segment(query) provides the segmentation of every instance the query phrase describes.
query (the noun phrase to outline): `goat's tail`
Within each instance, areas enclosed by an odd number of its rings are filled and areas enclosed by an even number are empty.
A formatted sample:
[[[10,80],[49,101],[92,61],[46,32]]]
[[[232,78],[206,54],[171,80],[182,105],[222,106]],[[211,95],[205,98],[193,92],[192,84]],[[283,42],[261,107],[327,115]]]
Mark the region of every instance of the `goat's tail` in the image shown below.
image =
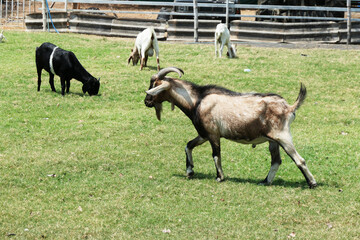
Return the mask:
[[[301,84],[299,94],[293,106],[292,105],[293,111],[293,112],[297,110],[303,103],[306,97],[307,93],[307,91],[305,86],[302,82]]]

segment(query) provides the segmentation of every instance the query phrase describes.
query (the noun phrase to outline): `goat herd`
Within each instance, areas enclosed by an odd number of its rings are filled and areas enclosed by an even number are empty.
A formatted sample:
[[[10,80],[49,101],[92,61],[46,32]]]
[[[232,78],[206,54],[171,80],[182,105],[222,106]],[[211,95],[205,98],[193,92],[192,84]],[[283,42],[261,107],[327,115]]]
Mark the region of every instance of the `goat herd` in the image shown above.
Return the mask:
[[[292,141],[290,130],[290,124],[295,118],[295,112],[302,104],[306,97],[306,88],[302,83],[298,96],[294,104],[290,105],[280,96],[276,94],[246,93],[239,93],[213,85],[200,86],[190,82],[165,76],[171,72],[176,72],[180,77],[185,73],[180,68],[170,67],[160,70],[159,53],[159,48],[155,33],[153,28],[147,28],[136,37],[135,45],[128,60],[128,64],[132,61],[135,66],[140,59],[140,70],[147,65],[148,56],[152,56],[156,52],[158,73],[151,77],[150,84],[144,102],[147,107],[155,109],[157,118],[161,120],[162,102],[167,101],[171,103],[172,109],[176,106],[191,120],[199,135],[188,142],[185,148],[186,160],[186,173],[189,178],[194,175],[193,166],[192,150],[197,146],[209,141],[212,148],[212,154],[217,173],[216,181],[224,181],[224,176],[221,163],[220,144],[220,137],[244,144],[250,144],[254,147],[258,144],[269,142],[269,149],[271,156],[271,166],[268,174],[261,184],[271,184],[279,167],[282,162],[279,149],[280,145],[302,172],[310,188],[315,188],[317,184],[313,176],[307,167],[305,161],[297,152]],[[54,82],[54,74],[60,76],[62,93],[69,92],[70,81],[73,77],[83,83],[82,91],[91,95],[97,95],[100,87],[100,79],[95,78],[85,70],[73,53],[62,49],[50,43],[43,43],[36,51],[36,64],[38,76],[38,91],[40,91],[42,69],[46,70],[50,76],[49,80],[52,91],[55,91]],[[230,36],[228,28],[223,24],[219,24],[216,29],[215,36],[215,56],[221,56],[225,44],[228,49],[228,54],[230,58],[236,57],[236,52],[230,43]]]

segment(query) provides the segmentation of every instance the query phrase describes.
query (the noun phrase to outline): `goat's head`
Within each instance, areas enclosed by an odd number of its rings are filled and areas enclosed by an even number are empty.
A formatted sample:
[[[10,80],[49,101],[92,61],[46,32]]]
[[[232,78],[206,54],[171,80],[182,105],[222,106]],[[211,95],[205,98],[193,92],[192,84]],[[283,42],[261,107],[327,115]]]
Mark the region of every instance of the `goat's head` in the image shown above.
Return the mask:
[[[181,69],[174,67],[170,67],[161,70],[155,75],[151,77],[149,89],[146,91],[147,95],[146,96],[144,102],[147,107],[155,107],[157,119],[161,121],[162,102],[166,100],[167,95],[167,91],[171,88],[171,83],[165,77],[168,73],[173,72],[174,72],[178,73],[180,78],[184,73]]]
[[[91,79],[84,83],[82,88],[84,95],[87,91],[88,92],[90,96],[95,95],[97,95],[100,87],[100,77],[99,79],[93,78],[89,78]]]
[[[139,53],[136,48],[135,49],[131,49],[131,53],[128,59],[128,64],[129,64],[131,60],[133,64],[133,65],[137,65],[138,61],[139,61],[140,57]]]

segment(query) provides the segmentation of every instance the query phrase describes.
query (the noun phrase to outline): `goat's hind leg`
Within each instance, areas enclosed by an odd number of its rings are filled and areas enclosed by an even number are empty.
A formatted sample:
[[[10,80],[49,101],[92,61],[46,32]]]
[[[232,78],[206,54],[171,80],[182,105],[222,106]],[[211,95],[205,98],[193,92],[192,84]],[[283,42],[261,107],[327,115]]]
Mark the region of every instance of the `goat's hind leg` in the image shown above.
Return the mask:
[[[38,77],[38,84],[37,91],[40,91],[41,84],[41,80],[42,66],[41,67],[39,63],[38,65],[38,61],[36,64]]]
[[[221,42],[221,44],[219,52],[219,56],[221,59],[222,55],[222,54],[224,46],[224,42]]]
[[[280,143],[282,147],[285,151],[292,159],[303,174],[310,188],[315,188],[317,185],[316,181],[311,173],[307,167],[304,159],[299,155],[294,146],[291,139],[291,136],[287,136],[287,137],[280,139],[279,143]]]
[[[269,144],[269,150],[271,154],[271,166],[269,172],[267,176],[260,184],[264,185],[265,184],[271,184],[275,176],[278,169],[282,162],[279,149],[279,144],[276,142],[270,141]]]
[[[229,57],[229,58],[233,58],[232,49],[231,50],[231,45],[228,41],[227,45],[227,49]]]
[[[52,91],[55,92],[56,92],[56,90],[54,84],[54,74],[50,73],[49,74],[49,83]]]
[[[216,139],[214,140],[210,140],[211,145],[213,152],[212,156],[213,156],[214,161],[217,173],[217,178],[215,179],[219,182],[220,182],[224,180],[224,176],[221,163],[221,152],[220,143],[220,139]]]
[[[218,42],[215,36],[215,58],[219,57],[218,56]]]
[[[192,151],[195,147],[200,145],[207,141],[207,139],[203,139],[202,137],[198,136],[192,140],[188,142],[185,148],[186,158],[186,173],[188,178],[192,177],[194,174],[193,168],[194,168],[193,160],[192,155]]]

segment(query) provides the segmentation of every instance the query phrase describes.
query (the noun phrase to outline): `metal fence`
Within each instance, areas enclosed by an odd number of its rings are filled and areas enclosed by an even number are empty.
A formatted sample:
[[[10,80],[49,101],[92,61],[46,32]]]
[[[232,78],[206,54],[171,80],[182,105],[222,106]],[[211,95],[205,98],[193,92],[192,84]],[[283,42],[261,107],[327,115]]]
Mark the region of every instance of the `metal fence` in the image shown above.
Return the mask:
[[[5,26],[20,27],[24,27],[24,23],[25,15],[29,12],[31,4],[31,0],[0,0],[0,23],[1,27]]]
[[[52,0],[47,4],[51,12],[71,12],[83,13],[81,12],[100,14],[130,14],[162,15],[174,17],[189,17],[197,21],[197,17],[202,18],[220,18],[225,19],[226,23],[229,23],[229,19],[241,19],[245,17],[255,18],[258,20],[267,20],[306,21],[347,21],[350,28],[351,22],[360,21],[360,19],[351,18],[352,14],[360,12],[360,9],[351,7],[350,2],[352,1],[347,0],[347,7],[328,7],[306,6],[292,6],[236,4],[232,0],[227,0],[223,3],[197,3],[197,0],[194,0],[193,3],[173,2],[149,1],[127,1],[105,0]],[[1,0],[1,24],[17,23],[24,26],[24,18],[26,13],[37,12],[41,12],[43,0]],[[336,12],[345,13],[340,17],[316,16],[303,14],[305,16],[283,16],[274,14],[272,15],[260,15],[256,14],[257,10],[264,10],[262,9],[272,10],[273,12],[280,11],[301,11],[305,13],[310,11],[321,12]],[[70,6],[72,4],[80,4],[109,6],[111,7],[96,9],[92,8],[84,9],[75,9]],[[208,12],[196,12],[196,10],[202,8],[222,9],[222,13]],[[163,12],[151,10],[139,10],[142,7],[162,8],[171,9]],[[186,8],[195,10],[189,12],[174,11],[175,8]],[[110,6],[128,6],[128,10],[117,10]],[[256,10],[251,14],[242,14],[243,10],[247,9]],[[231,8],[236,11],[229,11]]]
[[[159,14],[159,12],[145,11],[139,11],[100,10],[78,9],[72,9],[68,8],[69,4],[73,3],[90,4],[126,5],[131,6],[135,8],[139,6],[145,6],[173,8],[178,7],[193,8],[195,4],[191,3],[176,2],[176,0],[173,2],[145,1],[127,1],[105,0],[55,0],[54,2],[63,2],[66,8],[52,8],[53,11],[83,12],[102,13],[107,13],[146,14]],[[236,4],[227,0],[228,3],[197,3],[198,8],[211,8],[234,9],[249,9],[258,10],[262,9],[273,10],[298,11],[309,12],[309,11],[332,12],[340,12],[353,13],[360,12],[360,9],[349,6],[351,8],[343,7],[329,7],[307,6],[293,6],[271,5]],[[246,17],[254,17],[262,19],[287,19],[306,20],[329,21],[344,21],[348,18],[340,17],[325,17],[303,16],[287,16],[265,15],[255,15],[257,14],[246,15],[239,13],[231,13],[231,11],[224,10],[224,13],[203,13],[199,12],[197,16],[202,17],[237,18]],[[169,12],[162,12],[163,15],[194,17],[195,13],[193,12],[177,12],[171,11]],[[353,19],[353,21],[360,21],[360,19]],[[37,2],[41,2],[43,0],[34,0]]]

